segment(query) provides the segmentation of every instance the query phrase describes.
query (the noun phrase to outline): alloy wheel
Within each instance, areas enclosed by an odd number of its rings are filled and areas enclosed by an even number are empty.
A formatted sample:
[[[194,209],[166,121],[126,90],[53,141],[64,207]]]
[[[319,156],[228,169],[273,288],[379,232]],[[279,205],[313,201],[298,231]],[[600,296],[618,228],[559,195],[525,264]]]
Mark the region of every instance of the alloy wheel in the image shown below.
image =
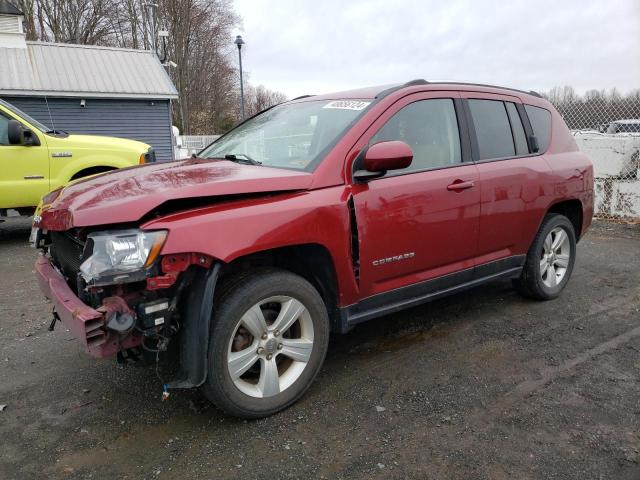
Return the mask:
[[[564,278],[569,264],[571,252],[571,244],[567,233],[562,227],[556,227],[546,236],[540,261],[540,272],[542,280],[546,287],[553,288],[560,284]]]
[[[235,386],[244,393],[252,397],[261,398],[271,397],[282,392],[292,385],[302,374],[310,359],[314,343],[313,321],[307,308],[298,300],[289,296],[274,296],[260,301],[247,310],[242,316],[234,329],[228,346],[227,363],[228,372]]]

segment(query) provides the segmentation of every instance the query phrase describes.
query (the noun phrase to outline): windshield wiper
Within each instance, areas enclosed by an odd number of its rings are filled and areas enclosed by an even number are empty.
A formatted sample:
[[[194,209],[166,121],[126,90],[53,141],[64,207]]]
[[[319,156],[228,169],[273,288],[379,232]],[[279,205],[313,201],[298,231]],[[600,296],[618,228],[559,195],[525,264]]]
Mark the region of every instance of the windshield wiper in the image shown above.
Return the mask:
[[[227,160],[234,161],[232,162],[254,165],[262,165],[262,162],[253,159],[247,155],[243,153],[236,154],[227,154],[223,157]]]

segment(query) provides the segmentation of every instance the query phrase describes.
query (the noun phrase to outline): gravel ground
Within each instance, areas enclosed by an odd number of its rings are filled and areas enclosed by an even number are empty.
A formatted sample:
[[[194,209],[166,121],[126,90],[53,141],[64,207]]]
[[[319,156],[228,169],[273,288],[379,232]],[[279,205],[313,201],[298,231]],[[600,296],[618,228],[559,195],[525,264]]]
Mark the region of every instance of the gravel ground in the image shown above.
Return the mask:
[[[0,225],[0,403],[0,474],[1,479],[58,478],[418,478],[441,479],[640,479],[640,226],[596,224],[580,244],[574,276],[560,299],[541,303],[520,299],[504,281],[364,324],[347,335],[333,338],[324,368],[309,392],[295,406],[271,418],[247,422],[223,415],[193,391],[174,392],[168,401],[160,402],[161,389],[153,368],[118,367],[113,360],[95,360],[86,356],[64,328],[47,332],[51,309],[38,290],[31,270],[36,253],[26,245],[29,222],[15,220]]]

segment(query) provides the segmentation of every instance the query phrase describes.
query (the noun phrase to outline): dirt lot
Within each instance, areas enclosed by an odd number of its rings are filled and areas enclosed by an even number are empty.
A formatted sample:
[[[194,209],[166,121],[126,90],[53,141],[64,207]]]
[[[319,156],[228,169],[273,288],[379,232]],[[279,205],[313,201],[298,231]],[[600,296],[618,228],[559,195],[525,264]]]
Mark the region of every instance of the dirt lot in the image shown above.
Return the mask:
[[[264,420],[248,422],[227,417],[204,402],[197,392],[174,392],[168,401],[160,402],[161,388],[152,368],[118,368],[112,360],[97,361],[85,355],[63,327],[47,332],[51,309],[38,291],[31,269],[36,253],[26,245],[29,223],[21,221],[0,225],[0,403],[7,406],[0,414],[0,478],[270,478],[589,479],[640,480],[640,228],[599,224],[580,242],[576,269],[566,292],[556,301],[540,303],[520,299],[504,281],[363,325],[346,336],[333,338],[323,372],[306,396],[286,412]]]

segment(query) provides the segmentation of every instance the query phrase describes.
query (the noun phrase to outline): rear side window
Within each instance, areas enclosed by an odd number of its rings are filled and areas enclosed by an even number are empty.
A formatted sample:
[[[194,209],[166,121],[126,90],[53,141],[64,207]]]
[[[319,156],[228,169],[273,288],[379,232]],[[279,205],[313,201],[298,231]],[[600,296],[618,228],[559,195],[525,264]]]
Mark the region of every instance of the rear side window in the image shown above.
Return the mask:
[[[516,151],[516,155],[524,155],[529,154],[526,136],[522,122],[514,103],[506,102],[505,104],[511,126]]]
[[[456,114],[453,99],[428,99],[414,102],[404,107],[389,119],[371,140],[370,145],[386,141],[400,140],[408,144],[413,152],[413,160],[410,166],[405,169],[389,172],[389,175],[400,173],[446,167],[461,163],[461,149]]]
[[[509,120],[505,106],[503,101],[470,99],[468,102],[476,133],[479,150],[479,159],[482,160],[511,157],[515,156],[515,148]]]
[[[528,105],[524,105],[525,109],[533,130],[534,135],[537,137],[539,148],[539,153],[542,153],[546,151],[549,145],[551,133],[551,113],[545,109]]]

